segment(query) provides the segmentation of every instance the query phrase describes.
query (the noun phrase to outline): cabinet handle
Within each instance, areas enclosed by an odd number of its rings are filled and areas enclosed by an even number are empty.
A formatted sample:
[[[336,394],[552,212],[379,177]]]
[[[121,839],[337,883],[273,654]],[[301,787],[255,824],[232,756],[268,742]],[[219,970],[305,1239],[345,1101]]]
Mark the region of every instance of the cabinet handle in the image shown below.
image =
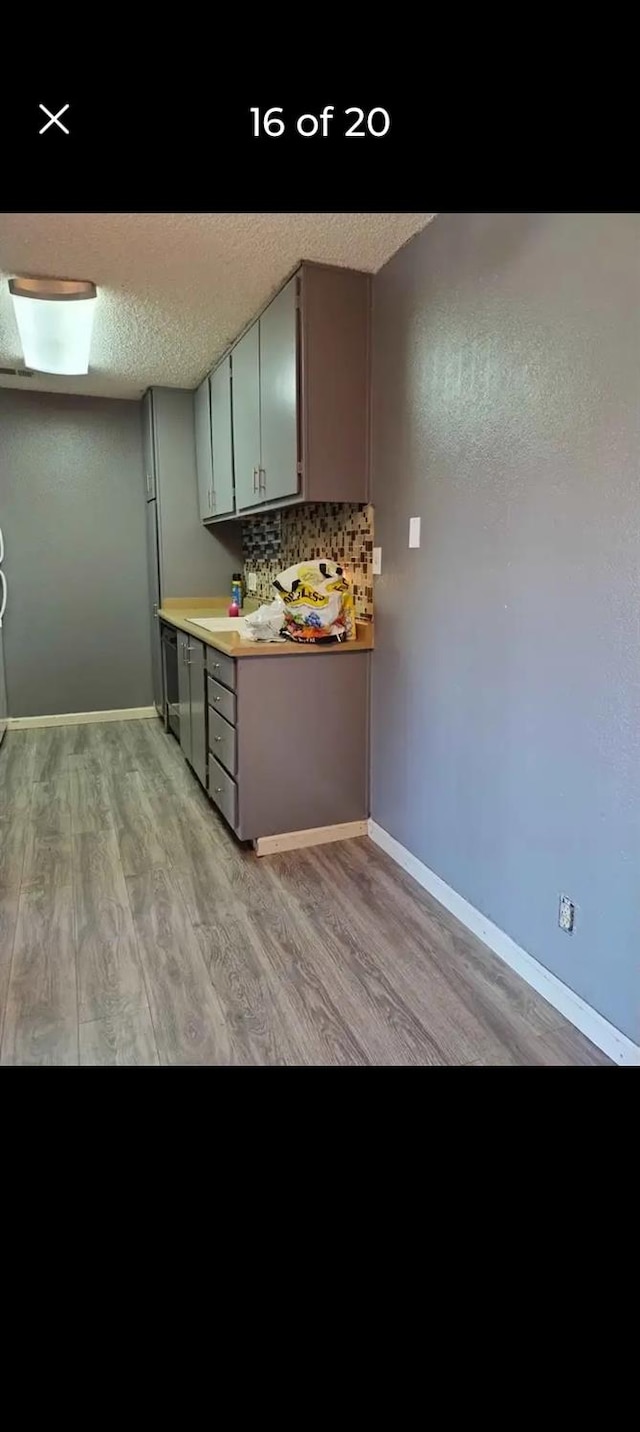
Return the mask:
[[[153,608],[153,615],[157,617],[158,611],[158,603],[154,603]]]
[[[254,466],[253,471],[253,492],[259,491],[259,468]]]
[[[214,514],[216,509],[215,487],[211,487],[211,507],[210,509],[212,514]]]

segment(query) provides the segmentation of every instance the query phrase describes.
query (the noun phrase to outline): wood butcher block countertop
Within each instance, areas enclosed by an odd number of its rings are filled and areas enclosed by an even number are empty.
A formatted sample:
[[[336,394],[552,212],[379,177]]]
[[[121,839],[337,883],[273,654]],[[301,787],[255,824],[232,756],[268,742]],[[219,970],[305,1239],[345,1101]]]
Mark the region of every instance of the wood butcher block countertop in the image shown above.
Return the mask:
[[[193,621],[205,617],[227,616],[230,599],[167,598],[158,614],[160,619],[223,653],[235,657],[300,655],[321,655],[367,651],[373,648],[373,624],[369,622],[356,622],[357,638],[348,642],[310,645],[290,641],[275,643],[249,641],[233,631],[208,632],[205,628],[200,627]],[[248,599],[243,609],[243,615],[260,607],[260,602]]]

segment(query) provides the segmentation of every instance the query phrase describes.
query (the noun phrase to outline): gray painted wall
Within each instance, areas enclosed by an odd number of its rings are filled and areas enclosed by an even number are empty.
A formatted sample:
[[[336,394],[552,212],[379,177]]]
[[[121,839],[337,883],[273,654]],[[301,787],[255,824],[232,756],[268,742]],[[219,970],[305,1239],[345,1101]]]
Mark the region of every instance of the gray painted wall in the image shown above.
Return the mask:
[[[374,819],[503,930],[632,1038],[639,1038],[640,866],[640,217],[636,215],[441,215],[374,278],[373,492],[376,540],[382,547],[383,575],[377,579],[372,731],[372,814]],[[569,937],[556,927],[559,891],[578,903],[577,933]],[[422,549],[407,550],[409,515],[422,516]]]
[[[24,716],[144,706],[152,701],[140,404],[132,402],[5,390],[0,390],[0,525],[4,527],[9,601],[4,629],[9,709],[11,716]]]

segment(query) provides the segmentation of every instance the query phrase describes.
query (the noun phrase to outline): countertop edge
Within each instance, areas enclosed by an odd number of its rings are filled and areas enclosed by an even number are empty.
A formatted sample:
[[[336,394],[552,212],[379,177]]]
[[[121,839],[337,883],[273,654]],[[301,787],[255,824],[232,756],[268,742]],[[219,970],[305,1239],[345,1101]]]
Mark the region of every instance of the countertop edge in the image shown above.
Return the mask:
[[[351,642],[308,645],[291,642],[275,643],[264,643],[248,642],[237,636],[235,632],[224,631],[217,633],[208,632],[184,614],[171,608],[161,607],[158,612],[159,619],[197,639],[216,650],[233,658],[289,656],[320,656],[361,653],[374,650],[373,623],[357,623],[358,632],[364,633]],[[222,615],[220,610],[205,611],[193,604],[198,617]]]

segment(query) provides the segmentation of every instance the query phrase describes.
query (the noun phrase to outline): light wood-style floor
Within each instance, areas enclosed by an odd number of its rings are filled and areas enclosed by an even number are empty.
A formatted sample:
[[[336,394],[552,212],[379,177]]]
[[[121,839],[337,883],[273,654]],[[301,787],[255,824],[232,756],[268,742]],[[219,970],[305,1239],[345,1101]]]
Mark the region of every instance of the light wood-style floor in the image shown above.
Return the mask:
[[[173,738],[154,720],[9,732],[0,754],[0,1058],[3,1065],[262,1064],[605,1064],[609,1061],[501,963],[366,838],[262,859],[236,843],[188,769]]]

